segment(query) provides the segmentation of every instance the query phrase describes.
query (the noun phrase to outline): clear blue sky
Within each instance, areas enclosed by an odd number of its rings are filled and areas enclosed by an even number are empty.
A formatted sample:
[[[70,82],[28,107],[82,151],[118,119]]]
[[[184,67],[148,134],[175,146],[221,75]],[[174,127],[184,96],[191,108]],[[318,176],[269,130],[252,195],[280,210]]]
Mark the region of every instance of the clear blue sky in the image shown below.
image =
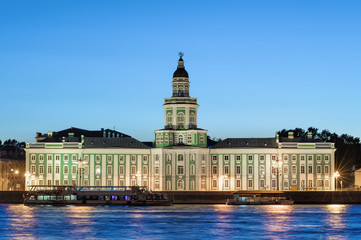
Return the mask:
[[[11,0],[0,2],[0,76],[1,88],[0,140],[14,138],[23,141],[35,141],[35,132],[58,131],[72,126],[96,131],[103,127],[119,130],[140,140],[154,140],[154,130],[162,128],[164,124],[162,105],[165,97],[170,97],[172,76],[176,68],[179,51],[183,51],[186,69],[189,73],[191,85],[190,95],[197,98],[200,106],[198,113],[198,126],[208,130],[211,137],[273,137],[277,130],[299,127],[304,128],[311,126],[340,134],[345,133],[361,138],[361,111],[360,107],[361,73],[361,0],[335,1],[329,0],[315,1],[109,1],[22,1]]]

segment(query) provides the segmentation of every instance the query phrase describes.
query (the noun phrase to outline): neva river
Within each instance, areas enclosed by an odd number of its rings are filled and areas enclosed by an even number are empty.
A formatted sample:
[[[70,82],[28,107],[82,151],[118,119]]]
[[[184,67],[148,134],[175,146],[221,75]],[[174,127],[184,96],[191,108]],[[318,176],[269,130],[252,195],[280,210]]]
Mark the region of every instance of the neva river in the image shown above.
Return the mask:
[[[202,205],[175,205],[167,207],[140,207],[118,206],[100,206],[96,207],[70,206],[63,207],[47,206],[35,206],[29,207],[16,204],[1,204],[0,209],[0,239],[128,239],[296,239],[361,239],[361,205],[284,205],[250,206]]]

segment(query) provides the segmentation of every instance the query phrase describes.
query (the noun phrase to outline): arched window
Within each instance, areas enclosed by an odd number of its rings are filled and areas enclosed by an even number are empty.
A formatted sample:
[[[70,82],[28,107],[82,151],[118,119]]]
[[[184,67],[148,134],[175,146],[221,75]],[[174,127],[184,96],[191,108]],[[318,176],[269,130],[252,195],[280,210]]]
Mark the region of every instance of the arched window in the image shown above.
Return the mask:
[[[167,125],[170,125],[168,126],[172,125],[172,115],[169,111],[169,113],[167,113]]]
[[[167,190],[171,190],[171,181],[167,180],[166,185]]]
[[[178,161],[183,161],[183,154],[179,154],[178,157]]]
[[[168,164],[166,166],[166,175],[171,175],[171,166],[172,165]]]
[[[190,115],[190,125],[192,126],[196,125],[195,119],[195,115],[196,114],[192,113]]]
[[[183,136],[181,135],[180,134],[178,139],[179,143],[183,143]]]
[[[190,167],[190,175],[195,175],[195,166],[193,163]]]
[[[177,114],[177,122],[178,128],[184,128],[184,114],[181,112]]]
[[[178,180],[177,183],[177,190],[183,190],[184,188],[184,181],[182,180]]]
[[[195,190],[195,181],[193,180],[191,180],[190,185],[190,190]]]

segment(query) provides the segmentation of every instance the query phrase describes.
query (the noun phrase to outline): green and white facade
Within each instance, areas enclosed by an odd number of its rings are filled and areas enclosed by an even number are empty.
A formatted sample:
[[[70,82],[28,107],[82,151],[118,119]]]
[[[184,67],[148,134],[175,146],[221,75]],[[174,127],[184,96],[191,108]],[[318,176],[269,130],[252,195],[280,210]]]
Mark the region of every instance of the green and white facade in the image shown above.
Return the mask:
[[[335,150],[334,143],[317,142],[310,136],[304,139],[294,138],[291,132],[287,138],[230,138],[209,147],[207,143],[207,130],[198,128],[197,119],[198,104],[197,99],[189,96],[190,85],[188,75],[184,67],[184,62],[181,56],[173,76],[172,87],[172,97],[166,98],[163,105],[164,111],[164,128],[155,131],[155,140],[152,147],[146,145],[131,137],[121,133],[109,130],[91,131],[72,129],[55,134],[51,132],[38,138],[36,143],[27,143],[26,152],[27,185],[66,185],[70,184],[79,185],[108,186],[140,185],[147,186],[152,190],[187,191],[257,190],[334,190],[334,175]]]

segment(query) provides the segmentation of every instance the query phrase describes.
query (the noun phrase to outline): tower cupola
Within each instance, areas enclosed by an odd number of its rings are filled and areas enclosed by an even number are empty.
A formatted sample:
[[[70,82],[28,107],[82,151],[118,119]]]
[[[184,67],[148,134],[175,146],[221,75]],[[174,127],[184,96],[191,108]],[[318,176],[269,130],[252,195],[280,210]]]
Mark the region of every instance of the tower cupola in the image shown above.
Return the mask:
[[[173,75],[173,79],[176,78],[187,78],[187,79],[189,78],[188,73],[185,69],[184,64],[184,60],[182,58],[184,54],[181,51],[179,54],[180,57],[178,61],[178,65],[176,70]]]

